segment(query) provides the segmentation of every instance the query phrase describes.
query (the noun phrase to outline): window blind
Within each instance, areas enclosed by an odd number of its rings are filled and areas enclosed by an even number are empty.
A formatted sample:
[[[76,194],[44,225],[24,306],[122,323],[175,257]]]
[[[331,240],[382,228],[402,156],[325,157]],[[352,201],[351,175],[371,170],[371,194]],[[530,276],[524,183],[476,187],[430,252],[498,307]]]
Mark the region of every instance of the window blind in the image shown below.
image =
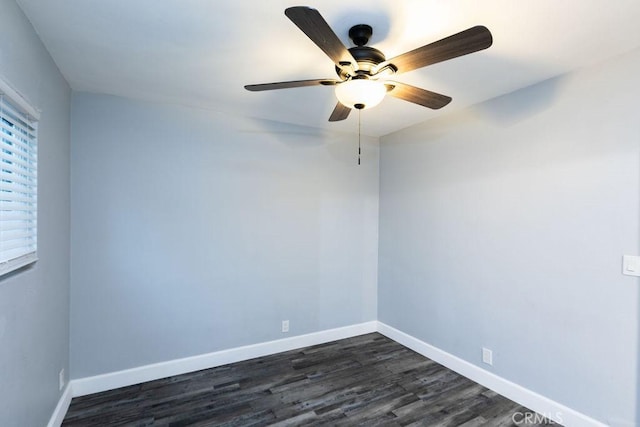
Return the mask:
[[[28,113],[29,109],[24,107],[24,99],[15,100],[0,86],[0,275],[4,274],[33,262],[37,259],[37,118]]]

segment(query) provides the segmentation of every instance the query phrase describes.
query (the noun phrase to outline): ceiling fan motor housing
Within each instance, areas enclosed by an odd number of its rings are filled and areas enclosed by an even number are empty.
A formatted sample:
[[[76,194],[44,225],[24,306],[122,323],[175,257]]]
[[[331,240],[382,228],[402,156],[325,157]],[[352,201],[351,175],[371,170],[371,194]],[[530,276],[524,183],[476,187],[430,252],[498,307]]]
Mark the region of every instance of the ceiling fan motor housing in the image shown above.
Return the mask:
[[[349,31],[349,36],[356,46],[348,49],[351,54],[356,61],[358,66],[358,70],[355,76],[350,76],[348,72],[343,68],[336,66],[336,72],[343,80],[349,77],[356,78],[360,75],[360,78],[366,78],[371,75],[375,67],[386,60],[385,55],[379,50],[372,47],[366,46],[372,34],[372,27],[365,24],[360,24],[352,27]]]

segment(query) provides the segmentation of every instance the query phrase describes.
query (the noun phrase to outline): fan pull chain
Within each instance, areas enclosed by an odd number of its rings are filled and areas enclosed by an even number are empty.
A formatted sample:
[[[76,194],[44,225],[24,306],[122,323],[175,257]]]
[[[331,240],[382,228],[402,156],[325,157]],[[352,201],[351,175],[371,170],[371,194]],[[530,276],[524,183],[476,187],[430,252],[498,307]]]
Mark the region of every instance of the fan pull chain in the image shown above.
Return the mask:
[[[362,164],[361,163],[361,113],[362,109],[358,109],[358,165]]]

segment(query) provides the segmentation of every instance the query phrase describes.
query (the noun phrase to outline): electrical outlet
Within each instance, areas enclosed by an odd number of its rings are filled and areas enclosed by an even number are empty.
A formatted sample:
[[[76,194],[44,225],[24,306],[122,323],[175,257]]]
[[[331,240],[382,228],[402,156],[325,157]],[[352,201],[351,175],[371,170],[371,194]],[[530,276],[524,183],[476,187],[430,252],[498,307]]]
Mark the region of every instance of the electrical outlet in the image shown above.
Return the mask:
[[[284,333],[289,332],[289,320],[283,320],[282,323],[282,332]]]
[[[483,363],[485,363],[489,365],[493,365],[493,361],[492,350],[482,347],[482,359]]]
[[[65,384],[65,372],[64,368],[60,370],[59,375],[59,390],[61,390],[64,388]]]

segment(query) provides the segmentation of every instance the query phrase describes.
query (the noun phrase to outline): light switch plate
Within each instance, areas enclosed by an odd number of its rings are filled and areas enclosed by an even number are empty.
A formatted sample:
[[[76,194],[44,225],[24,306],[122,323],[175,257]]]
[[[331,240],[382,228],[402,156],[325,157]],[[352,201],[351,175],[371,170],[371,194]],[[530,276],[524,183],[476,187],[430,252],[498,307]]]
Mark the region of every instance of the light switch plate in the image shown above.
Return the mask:
[[[624,275],[635,276],[640,276],[640,256],[623,255],[623,263],[622,272]]]

